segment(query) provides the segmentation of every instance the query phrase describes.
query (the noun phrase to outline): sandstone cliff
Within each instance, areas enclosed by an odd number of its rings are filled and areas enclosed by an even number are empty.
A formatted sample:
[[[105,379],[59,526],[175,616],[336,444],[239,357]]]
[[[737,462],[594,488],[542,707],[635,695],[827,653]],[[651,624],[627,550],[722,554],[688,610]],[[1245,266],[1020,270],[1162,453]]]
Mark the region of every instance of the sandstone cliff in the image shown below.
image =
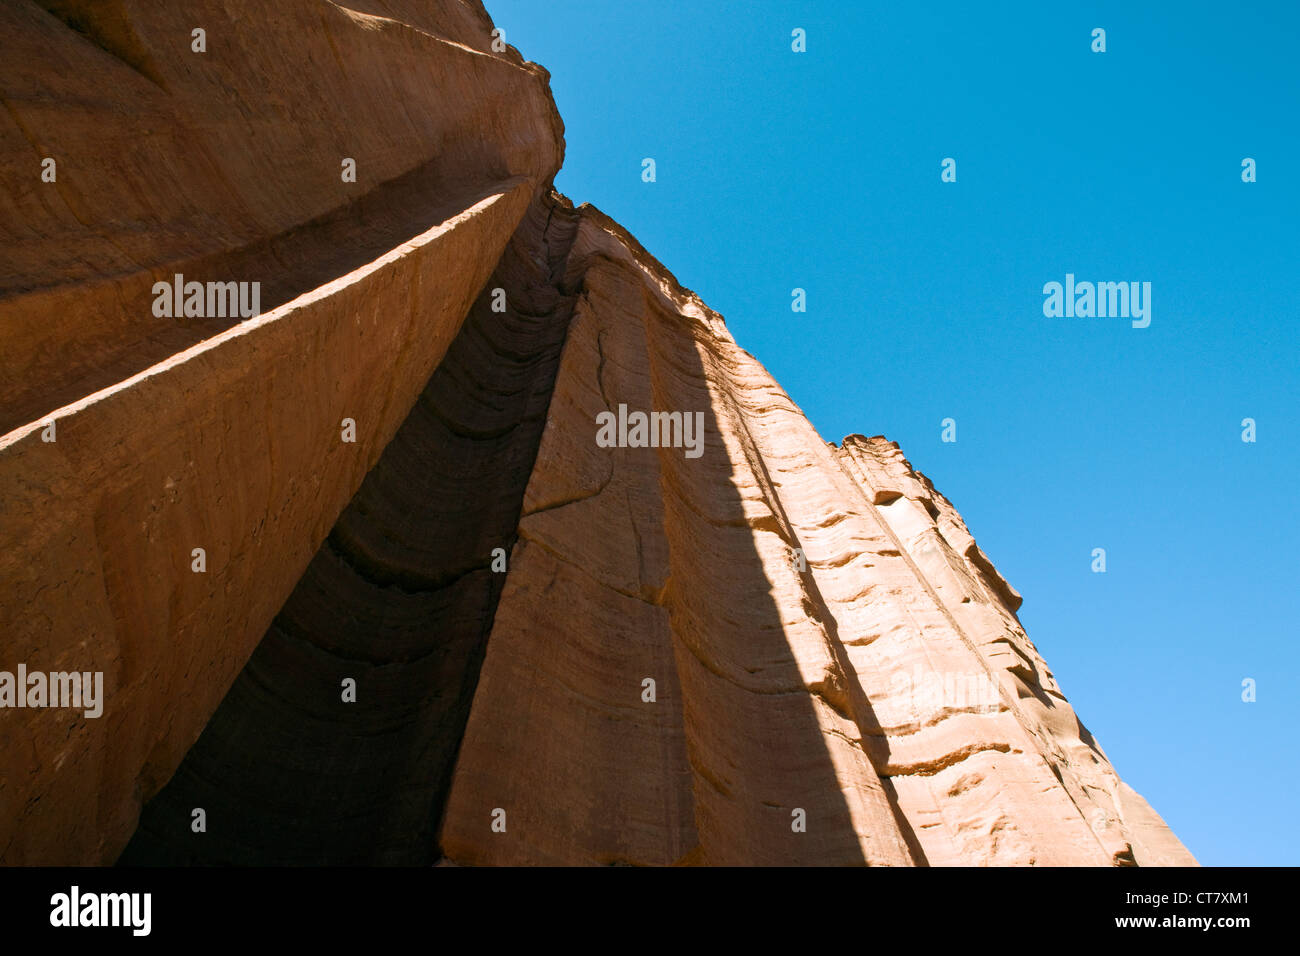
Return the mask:
[[[827,444],[721,320],[616,223],[553,192],[564,136],[542,69],[492,45],[492,23],[477,2],[394,0],[151,3],[26,0],[1,7],[0,246],[0,669],[104,671],[107,701],[100,719],[67,709],[0,709],[0,863],[229,863],[1162,865],[1194,862],[1153,810],[1119,779],[1016,619],[1020,596],[996,571],[949,502],[882,437]],[[263,313],[254,319],[156,316],[151,289],[177,272],[200,281],[260,280]],[[597,416],[620,407],[700,416],[701,455],[680,447],[610,447],[597,440]],[[57,161],[55,182],[40,178],[45,157]],[[205,30],[206,52],[192,52],[193,29]]]

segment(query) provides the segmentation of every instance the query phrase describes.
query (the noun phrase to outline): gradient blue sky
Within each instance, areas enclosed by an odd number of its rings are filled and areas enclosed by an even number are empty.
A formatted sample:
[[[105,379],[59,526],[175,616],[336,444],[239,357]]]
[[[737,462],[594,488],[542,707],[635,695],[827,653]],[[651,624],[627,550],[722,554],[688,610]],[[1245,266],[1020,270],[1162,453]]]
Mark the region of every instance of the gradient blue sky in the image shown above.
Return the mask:
[[[1020,617],[1068,696],[1123,778],[1144,795],[1203,864],[1300,864],[1296,758],[1298,550],[1297,319],[1300,285],[1296,160],[1300,158],[1300,3],[1048,3],[614,2],[607,0],[485,0],[508,41],[547,69],[566,128],[567,158],[556,185],[576,202],[590,201],[621,222],[683,282],[724,315],[738,342],[764,363],[826,439],[885,433],[960,509],[981,546],[1026,599]],[[1044,318],[1042,285],[1070,272],[1081,279],[1152,282],[1152,325],[1136,330],[1124,319]],[[791,288],[807,289],[808,313],[791,313]],[[957,183],[940,183],[942,158],[957,159]],[[1107,53],[1090,52],[1092,28],[1107,29]],[[1259,182],[1243,184],[1240,162],[1256,158]],[[1241,441],[1242,418],[1258,421],[1258,443]],[[807,30],[807,53],[790,51],[792,28]],[[940,442],[943,418],[957,420],[957,443]],[[658,182],[641,182],[642,158],[656,159]],[[1107,549],[1107,574],[1090,571],[1095,547]],[[1242,703],[1242,679],[1256,679],[1258,702]]]

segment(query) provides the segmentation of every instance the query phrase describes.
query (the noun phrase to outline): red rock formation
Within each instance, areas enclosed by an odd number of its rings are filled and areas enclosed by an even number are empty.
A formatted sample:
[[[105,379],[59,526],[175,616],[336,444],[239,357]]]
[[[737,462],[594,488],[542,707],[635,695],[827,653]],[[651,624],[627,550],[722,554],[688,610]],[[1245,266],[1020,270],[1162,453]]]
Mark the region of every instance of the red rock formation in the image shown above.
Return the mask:
[[[48,0],[0,7],[4,222],[0,321],[0,668],[103,670],[108,697],[102,719],[63,709],[0,709],[0,862],[122,862],[574,864],[1167,864],[1193,861],[1155,813],[1117,777],[1015,618],[1021,597],[995,570],[950,504],[882,437],[829,445],[713,313],[612,220],[553,193],[563,134],[540,67],[491,49],[491,22],[479,6],[457,0],[174,4]],[[198,281],[262,280],[263,316],[171,320],[151,310],[153,283],[179,272]],[[700,455],[684,447],[609,447],[597,438],[599,415],[622,407],[702,421]],[[40,181],[41,157],[57,158],[57,182]],[[206,29],[207,53],[190,52],[191,29]],[[339,177],[345,157],[357,159],[357,183]],[[207,812],[207,832],[191,831],[194,807]],[[341,441],[342,419],[356,421],[357,442]],[[206,549],[207,571],[192,571],[194,547]]]
[[[552,404],[456,770],[441,837],[447,858],[462,863],[573,863],[1162,864],[1194,862],[1150,808],[1122,783],[1076,717],[1014,615],[1021,600],[978,549],[954,508],[883,439],[848,438],[839,449],[826,444],[761,366],[733,342],[720,320],[607,218],[586,209],[572,254],[587,261]],[[703,410],[707,451],[694,462],[678,448],[604,449],[590,440],[593,417],[621,402],[639,408]],[[508,808],[508,831],[494,834],[487,824],[494,808]],[[656,680],[656,702],[642,701],[641,681]],[[804,810],[807,832],[791,829],[796,810]]]
[[[488,49],[490,21],[455,0],[430,4],[86,4],[5,4],[0,13],[5,224],[0,291],[0,422],[0,629],[8,667],[104,671],[110,703],[97,721],[62,710],[0,711],[0,857],[9,862],[111,862],[135,829],[140,806],[171,776],[429,379],[529,205],[544,201],[562,154],[561,128],[541,69]],[[152,283],[178,272],[197,280],[264,280],[263,315],[250,321],[160,319],[152,308]],[[152,64],[143,76],[120,39],[129,33]],[[190,53],[191,27],[207,29],[207,53]],[[357,183],[342,182],[341,159],[357,159]],[[42,155],[56,158],[57,179],[41,182]],[[206,550],[206,573],[191,572],[194,548]],[[356,422],[356,442],[342,442],[344,418]],[[377,16],[406,7],[405,23]]]

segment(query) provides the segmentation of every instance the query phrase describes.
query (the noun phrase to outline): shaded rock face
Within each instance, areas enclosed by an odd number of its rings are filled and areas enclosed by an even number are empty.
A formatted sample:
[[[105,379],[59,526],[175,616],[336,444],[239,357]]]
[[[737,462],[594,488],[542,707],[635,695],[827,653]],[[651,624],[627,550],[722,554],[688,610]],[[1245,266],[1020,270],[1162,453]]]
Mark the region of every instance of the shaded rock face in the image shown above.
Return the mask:
[[[415,0],[293,0],[269,5],[251,0],[199,0],[162,4],[131,0],[23,0],[0,7],[0,52],[4,54],[0,146],[4,190],[0,194],[5,254],[0,266],[5,341],[0,356],[0,433],[15,427],[149,367],[234,323],[213,317],[166,318],[152,315],[152,284],[178,272],[196,281],[261,280],[264,312],[356,268],[467,207],[464,197],[517,175],[545,181],[563,158],[562,127],[550,99],[545,72],[509,51],[491,51],[491,21],[477,3]],[[35,175],[45,157],[55,160],[55,183]],[[343,160],[356,161],[356,182],[343,181]],[[204,53],[193,52],[195,29],[204,31]]]
[[[576,215],[550,199],[530,209],[458,335],[402,426],[338,521],[173,779],[149,805],[121,862],[342,863],[430,864],[436,859],[436,807],[443,805],[504,575],[490,570],[494,548],[503,560],[515,539],[521,503],[539,442],[573,300],[562,288],[566,253],[576,227]],[[224,825],[196,835],[189,826],[192,807],[203,807]],[[514,306],[501,314],[490,309],[498,287]],[[356,704],[341,703],[344,679],[356,680]],[[538,249],[549,253],[541,264],[531,257]]]
[[[564,150],[544,70],[492,50],[487,15],[465,3],[185,3],[37,4],[0,4],[0,183],[0,364],[0,630],[6,670],[101,672],[107,701],[99,719],[71,709],[0,709],[0,857],[7,862],[112,862],[138,825],[140,807],[170,779],[424,389],[530,208],[545,200]],[[263,281],[260,316],[167,318],[154,313],[153,284],[179,273],[196,282]],[[128,28],[163,79],[160,87],[109,50]],[[192,53],[191,31],[206,28],[207,52]],[[356,182],[345,181],[342,159],[356,159]],[[53,181],[43,180],[44,156],[56,163]]]
[[[612,220],[551,190],[564,145],[543,69],[492,48],[492,23],[478,4],[461,2],[101,3],[26,0],[0,8],[4,206],[0,290],[0,669],[104,671],[104,717],[63,709],[0,709],[0,863],[1166,865],[1195,862],[1154,811],[1120,780],[1017,620],[1021,596],[998,573],[951,504],[883,437],[827,443],[721,320]],[[152,283],[178,271],[196,279],[261,279],[264,314],[256,318],[159,318],[150,309]],[[602,415],[674,413],[665,442],[608,442]],[[38,176],[45,155],[59,159],[56,184]],[[208,53],[190,52],[193,28],[206,29]],[[357,159],[357,183],[339,178],[344,157]]]

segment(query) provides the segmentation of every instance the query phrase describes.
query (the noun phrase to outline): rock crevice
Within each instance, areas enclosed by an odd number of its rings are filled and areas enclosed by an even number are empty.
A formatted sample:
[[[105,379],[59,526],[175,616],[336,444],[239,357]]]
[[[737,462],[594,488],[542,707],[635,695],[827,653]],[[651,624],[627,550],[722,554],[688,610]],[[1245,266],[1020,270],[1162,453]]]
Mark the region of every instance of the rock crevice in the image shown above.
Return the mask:
[[[0,6],[0,222],[0,661],[106,674],[105,718],[52,709],[0,710],[0,862],[21,864],[1168,865],[1195,862],[1156,813],[1120,779],[1020,624],[1021,595],[999,574],[951,503],[882,436],[827,443],[721,319],[610,217],[553,191],[565,144],[544,69],[492,44],[492,23],[477,0],[200,0],[175,4],[26,0]],[[264,314],[166,319],[149,308],[153,283],[179,273],[196,280],[260,280]],[[597,440],[600,416],[623,408],[702,422],[702,444]],[[192,59],[187,40],[194,22],[205,24],[209,51]],[[34,174],[45,155],[58,157],[57,184]]]

